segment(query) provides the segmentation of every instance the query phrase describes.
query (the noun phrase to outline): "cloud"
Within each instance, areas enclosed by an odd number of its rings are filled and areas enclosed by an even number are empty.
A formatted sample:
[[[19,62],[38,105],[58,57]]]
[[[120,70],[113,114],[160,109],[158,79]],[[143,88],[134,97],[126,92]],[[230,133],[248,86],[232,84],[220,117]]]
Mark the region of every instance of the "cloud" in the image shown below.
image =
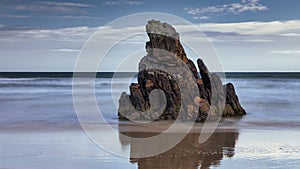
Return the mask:
[[[76,53],[81,51],[78,49],[70,49],[65,48],[61,49],[53,49],[49,51],[56,52],[76,52]]]
[[[275,36],[292,35],[296,35],[300,34],[300,20],[290,20],[288,21],[282,21],[260,22],[248,22],[226,23],[211,23],[199,24],[198,26],[204,31],[212,31],[224,33],[236,33],[242,35],[270,35]]]
[[[300,20],[290,20],[288,21],[281,21],[259,22],[245,22],[223,23],[209,23],[197,24],[201,31],[205,33],[209,37],[210,41],[218,43],[226,43],[230,44],[239,42],[245,44],[250,43],[255,44],[253,43],[258,43],[262,44],[263,43],[268,44],[272,43],[277,44],[281,42],[292,43],[300,43],[297,36],[300,32]],[[195,39],[196,35],[192,30],[193,25],[177,25],[176,27],[181,29],[185,34],[189,36],[189,39]]]
[[[95,32],[100,28],[98,27],[89,27],[85,26],[73,27],[62,28],[56,29],[27,29],[23,30],[18,28],[14,29],[7,29],[7,26],[4,26],[0,32],[0,40],[2,41],[6,40],[7,41],[27,41],[36,40],[57,41],[85,41]]]
[[[42,15],[38,17],[46,18],[50,18],[63,19],[103,19],[102,17],[92,16],[78,15],[80,16],[72,15]]]
[[[185,11],[189,14],[195,16],[192,18],[197,19],[198,19],[197,16],[201,17],[203,14],[208,15],[218,14],[222,14],[222,15],[231,13],[236,15],[240,13],[250,11],[250,12],[263,11],[268,9],[268,8],[260,3],[259,4],[259,0],[242,0],[241,2],[237,3],[233,3],[221,5],[212,6],[197,8],[184,8]]]
[[[27,18],[31,16],[29,15],[24,15],[10,14],[0,14],[0,17],[5,18]]]
[[[227,37],[222,36],[214,37],[208,36],[209,40],[209,41],[214,42],[223,43],[228,44],[233,42],[240,43],[257,43],[255,44],[260,43],[273,43],[276,41],[271,38],[269,39],[258,39],[260,38],[254,39],[253,37],[249,36],[237,36]]]
[[[143,1],[125,1],[125,4],[130,5],[142,5],[143,3]]]
[[[299,48],[300,38],[297,37],[300,32],[300,20],[292,20],[288,21],[254,22],[220,23],[211,23],[197,24],[213,43],[221,58],[225,66],[231,65],[236,62],[237,67],[232,67],[231,71],[248,70],[270,70],[271,66],[268,68],[262,64],[255,68],[256,63],[252,60],[261,60],[261,63],[265,62],[277,56],[299,56]],[[68,59],[73,58],[67,56],[77,56],[79,50],[90,37],[96,32],[100,34],[97,38],[105,38],[109,45],[111,40],[118,40],[127,43],[132,43],[129,45],[125,44],[125,46],[117,46],[117,48],[126,51],[130,50],[130,46],[136,46],[137,43],[144,51],[144,43],[148,40],[145,31],[145,26],[133,27],[124,27],[126,28],[104,26],[98,27],[93,27],[83,26],[54,29],[22,29],[18,27],[13,28],[6,25],[0,25],[0,29],[5,27],[0,32],[0,41],[2,48],[2,55],[8,58],[16,58],[16,60],[23,56],[27,60],[41,59],[43,61],[47,58],[53,62],[58,62],[52,57],[60,59],[64,58]],[[196,44],[191,48],[202,46],[202,37],[195,36],[197,31],[192,28],[196,25],[184,25],[174,24],[174,27],[179,31],[182,42],[190,42]],[[300,69],[294,64],[297,63],[297,57],[289,57],[289,59],[284,59],[284,57],[278,57],[282,60],[272,61],[273,70],[279,70],[276,65],[285,65],[287,70],[291,69],[290,65],[294,65],[296,71]],[[120,59],[124,57],[123,51],[117,51],[113,57]],[[205,47],[200,57],[209,57],[210,55],[206,53]],[[97,49],[100,51],[103,46],[97,42]],[[104,32],[97,32],[98,29],[102,29]],[[15,70],[19,70],[20,66],[17,65]],[[130,39],[126,40],[122,39],[128,37],[129,35]],[[137,33],[139,36],[130,36]],[[73,63],[71,60],[65,63]],[[44,66],[40,69],[47,69]],[[205,39],[204,43],[207,43],[206,37]],[[31,66],[28,70],[33,70]],[[62,60],[61,64],[65,64]],[[71,64],[70,70],[73,68]]]
[[[105,5],[111,6],[118,5],[141,5],[145,2],[142,1],[134,0],[110,0],[106,1],[102,4]]]
[[[38,3],[42,5],[54,6],[58,6],[73,7],[93,7],[92,5],[80,3],[68,2],[62,2],[46,1],[39,1]]]
[[[278,54],[284,54],[299,55],[300,54],[300,50],[274,50],[276,51],[272,51],[269,53]]]
[[[211,17],[205,16],[194,16],[193,19],[206,20],[210,18]]]
[[[292,20],[288,21],[255,22],[220,23],[206,23],[197,25],[213,42],[232,42],[255,43],[274,43],[280,40],[288,38],[290,41],[290,36],[295,36],[300,34],[300,20]],[[30,29],[25,26],[4,26],[0,26],[0,41],[28,41],[36,39],[50,41],[77,41],[84,42],[100,28],[102,29],[101,34],[101,38],[104,38],[108,40],[121,40],[120,35],[138,34],[145,35],[145,26],[135,27],[117,28],[105,26],[97,27],[80,26],[78,27],[71,27],[56,29]],[[186,38],[191,40],[196,38],[193,27],[196,25],[174,25],[176,29],[185,32]],[[141,37],[140,39],[131,41],[129,40],[125,42],[136,42],[145,41],[147,37]],[[293,39],[297,42],[297,37]]]
[[[4,14],[0,14],[0,18],[25,18],[34,17],[47,18],[64,19],[104,19],[101,17],[96,16],[80,15],[40,15],[36,16],[32,15],[18,15]]]
[[[65,19],[102,19],[102,17],[90,16],[72,16],[68,15],[70,16],[58,16],[58,18]]]
[[[11,10],[21,11],[40,12],[65,12],[63,13],[72,12],[80,12],[84,11],[84,8],[90,8],[95,6],[93,6],[88,4],[71,2],[66,2],[46,1],[32,1],[34,2],[24,4],[26,3],[10,4],[2,5],[0,8],[5,8]]]
[[[299,37],[300,35],[300,33],[283,33],[285,34],[281,34],[281,36],[294,37]]]
[[[270,43],[274,42],[274,40],[268,39],[245,39],[241,41],[248,42],[262,43]]]
[[[29,30],[29,27],[26,25],[1,25],[0,27],[0,31],[7,31],[22,30]]]

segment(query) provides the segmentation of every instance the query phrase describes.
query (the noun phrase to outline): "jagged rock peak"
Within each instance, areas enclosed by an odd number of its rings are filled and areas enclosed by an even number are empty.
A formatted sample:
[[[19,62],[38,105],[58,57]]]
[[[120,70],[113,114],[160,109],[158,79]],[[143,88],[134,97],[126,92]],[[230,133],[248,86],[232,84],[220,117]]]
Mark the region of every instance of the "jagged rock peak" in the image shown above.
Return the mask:
[[[149,33],[153,34],[157,34],[166,36],[171,37],[175,39],[179,39],[179,35],[176,31],[175,28],[170,25],[166,23],[161,23],[160,21],[154,20],[150,20],[146,26],[146,31],[149,35]]]
[[[170,25],[166,23],[162,23],[159,21],[154,20],[150,20],[146,26],[146,31],[148,35],[150,42],[149,40],[146,44],[146,50],[149,54],[159,58],[160,57],[165,57],[165,53],[161,55],[161,51],[158,51],[154,54],[152,49],[160,49],[174,54],[187,64],[188,60],[188,59],[184,50],[183,47],[180,42],[179,35],[176,31],[175,28]]]

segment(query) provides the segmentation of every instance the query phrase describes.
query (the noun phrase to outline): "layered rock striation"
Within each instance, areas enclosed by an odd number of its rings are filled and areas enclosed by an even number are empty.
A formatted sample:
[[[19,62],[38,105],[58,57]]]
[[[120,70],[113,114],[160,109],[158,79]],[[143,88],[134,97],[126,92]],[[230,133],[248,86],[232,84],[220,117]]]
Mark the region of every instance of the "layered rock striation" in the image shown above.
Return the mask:
[[[132,83],[130,86],[130,96],[124,92],[120,96],[118,113],[119,119],[132,120],[174,120],[178,118],[183,121],[192,121],[203,122],[207,120],[216,120],[222,117],[231,117],[244,115],[247,114],[240,104],[233,85],[230,83],[223,85],[219,75],[210,72],[202,59],[197,59],[197,64],[200,74],[200,76],[194,63],[188,58],[180,41],[179,35],[171,25],[159,21],[151,20],[146,26],[146,31],[150,40],[146,44],[147,55],[142,58],[139,64],[138,83]]]

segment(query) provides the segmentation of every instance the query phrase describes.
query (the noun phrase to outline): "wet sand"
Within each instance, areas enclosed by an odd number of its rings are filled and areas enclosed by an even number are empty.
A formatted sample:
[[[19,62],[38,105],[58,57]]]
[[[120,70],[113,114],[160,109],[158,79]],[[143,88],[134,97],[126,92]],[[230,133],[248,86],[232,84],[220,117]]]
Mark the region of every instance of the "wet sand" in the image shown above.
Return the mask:
[[[36,127],[20,129],[1,129],[0,134],[0,168],[36,169],[51,168],[63,169],[68,168],[111,168],[141,168],[139,169],[166,168],[226,168],[296,168],[300,166],[300,134],[297,129],[293,130],[288,129],[260,128],[253,129],[249,128],[236,128],[222,123],[215,132],[206,142],[201,144],[198,142],[200,125],[195,126],[187,136],[178,144],[173,148],[162,154],[150,157],[144,158],[121,157],[106,151],[99,147],[90,140],[83,130],[77,127],[73,128],[69,126],[64,128],[59,129],[48,130]],[[139,149],[132,140],[124,139],[122,135],[133,137],[143,138],[155,135],[164,130],[168,123],[160,123],[143,128],[128,123],[120,124],[110,124],[118,130],[116,137],[113,137],[103,131],[100,132],[105,139],[107,144],[114,143],[113,147],[119,150],[130,156],[133,151],[145,151],[145,149]],[[179,129],[177,133],[171,133],[175,135],[181,132]],[[91,125],[91,130],[93,130],[94,125]]]

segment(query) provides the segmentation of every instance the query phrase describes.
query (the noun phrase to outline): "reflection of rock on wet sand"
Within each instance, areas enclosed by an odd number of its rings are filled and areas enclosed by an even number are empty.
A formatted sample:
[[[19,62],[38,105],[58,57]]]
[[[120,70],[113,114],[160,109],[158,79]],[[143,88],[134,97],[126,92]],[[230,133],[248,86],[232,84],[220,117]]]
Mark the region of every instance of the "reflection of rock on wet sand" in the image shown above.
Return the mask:
[[[211,137],[204,143],[200,144],[198,140],[200,133],[189,133],[181,142],[171,149],[166,152],[162,154],[150,157],[144,158],[130,158],[131,163],[137,163],[138,167],[142,169],[164,168],[167,169],[190,169],[199,167],[202,168],[208,168],[213,165],[219,165],[224,156],[227,157],[233,157],[236,143],[239,134],[237,130],[231,130],[229,131],[218,131],[211,135]],[[146,145],[141,146],[141,143],[136,143],[120,134],[119,138],[122,145],[130,145],[130,149],[131,153],[137,153],[137,151],[146,151],[152,148]],[[143,138],[147,138],[156,134],[152,132],[136,132],[126,131],[120,133],[130,137]],[[122,126],[119,126],[119,130],[122,131]],[[177,133],[171,133],[174,135]]]

